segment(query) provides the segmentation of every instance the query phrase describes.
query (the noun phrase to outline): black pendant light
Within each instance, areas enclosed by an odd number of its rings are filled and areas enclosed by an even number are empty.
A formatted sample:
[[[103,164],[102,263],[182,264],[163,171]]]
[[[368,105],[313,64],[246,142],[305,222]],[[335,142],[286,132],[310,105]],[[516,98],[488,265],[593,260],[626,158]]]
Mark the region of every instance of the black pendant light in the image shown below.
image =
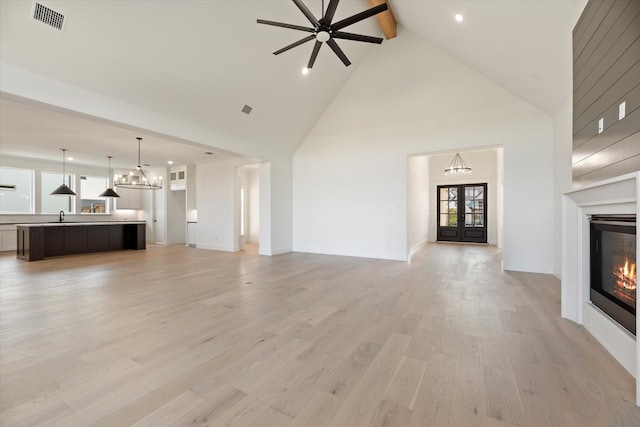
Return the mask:
[[[66,174],[65,171],[65,161],[66,153],[67,149],[61,149],[62,153],[63,164],[62,179],[62,184],[52,192],[49,194],[51,195],[76,196],[76,193],[69,188],[65,183]]]
[[[112,156],[107,156],[109,164],[108,181],[108,188],[97,197],[120,197],[120,195],[116,192],[115,192],[110,184],[111,182],[111,162]]]

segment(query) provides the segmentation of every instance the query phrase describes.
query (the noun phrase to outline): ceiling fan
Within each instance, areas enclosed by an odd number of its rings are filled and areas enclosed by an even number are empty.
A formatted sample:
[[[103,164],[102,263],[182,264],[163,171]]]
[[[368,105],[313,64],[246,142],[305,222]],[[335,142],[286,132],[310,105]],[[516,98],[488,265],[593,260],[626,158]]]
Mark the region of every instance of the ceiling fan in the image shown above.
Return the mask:
[[[388,8],[386,2],[349,17],[333,23],[334,16],[339,0],[330,0],[326,10],[321,18],[317,19],[301,0],[292,0],[314,27],[308,27],[259,19],[257,19],[257,23],[281,27],[312,33],[312,34],[287,46],[274,52],[274,56],[312,40],[316,40],[307,68],[310,70],[313,66],[319,51],[323,43],[327,43],[334,52],[347,67],[351,63],[334,39],[342,39],[381,44],[383,40],[382,38],[351,33],[340,31],[341,29],[387,10]]]

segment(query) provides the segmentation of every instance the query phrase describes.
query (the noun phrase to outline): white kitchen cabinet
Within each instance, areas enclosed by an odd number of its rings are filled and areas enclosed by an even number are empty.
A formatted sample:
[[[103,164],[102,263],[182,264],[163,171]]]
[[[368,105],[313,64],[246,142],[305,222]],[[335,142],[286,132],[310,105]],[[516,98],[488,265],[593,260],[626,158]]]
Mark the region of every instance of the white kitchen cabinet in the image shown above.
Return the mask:
[[[116,205],[116,209],[133,209],[137,210],[142,209],[142,194],[141,194],[143,190],[122,188],[116,188],[116,192],[121,196],[115,200]]]
[[[188,222],[187,225],[187,245],[190,247],[196,247],[197,224],[196,222],[195,222]]]
[[[17,233],[15,225],[2,225],[0,228],[0,251],[4,252],[11,251],[15,251],[17,248]]]
[[[170,189],[172,191],[186,190],[186,177],[187,179],[186,170],[186,166],[180,166],[178,167],[172,167],[169,173]]]

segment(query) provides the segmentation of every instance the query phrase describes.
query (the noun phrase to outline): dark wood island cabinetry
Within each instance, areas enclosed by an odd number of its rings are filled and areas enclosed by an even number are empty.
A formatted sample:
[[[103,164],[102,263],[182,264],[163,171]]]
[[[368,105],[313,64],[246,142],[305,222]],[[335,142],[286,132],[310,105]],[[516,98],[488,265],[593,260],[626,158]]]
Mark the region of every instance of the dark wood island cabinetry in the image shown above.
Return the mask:
[[[104,222],[102,223],[62,223],[40,224],[25,224],[17,226],[17,257],[27,261],[41,260],[48,257],[97,252],[131,249],[136,250],[146,249],[146,224],[142,222]]]

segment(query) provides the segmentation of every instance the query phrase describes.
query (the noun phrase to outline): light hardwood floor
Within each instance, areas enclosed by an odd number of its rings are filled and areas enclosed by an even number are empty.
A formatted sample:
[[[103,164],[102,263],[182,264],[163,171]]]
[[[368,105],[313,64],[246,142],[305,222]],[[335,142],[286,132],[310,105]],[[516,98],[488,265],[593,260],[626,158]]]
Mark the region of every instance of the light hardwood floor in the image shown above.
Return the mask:
[[[173,246],[151,246],[145,251],[127,251],[57,258],[28,263],[6,254],[0,256],[0,424],[8,426],[184,426],[188,425],[235,426],[640,426],[640,410],[634,404],[634,380],[582,327],[560,318],[559,283],[553,276],[500,271],[501,252],[492,247],[431,244],[417,254],[411,263],[297,253],[270,257],[256,256],[255,249],[233,254]]]

